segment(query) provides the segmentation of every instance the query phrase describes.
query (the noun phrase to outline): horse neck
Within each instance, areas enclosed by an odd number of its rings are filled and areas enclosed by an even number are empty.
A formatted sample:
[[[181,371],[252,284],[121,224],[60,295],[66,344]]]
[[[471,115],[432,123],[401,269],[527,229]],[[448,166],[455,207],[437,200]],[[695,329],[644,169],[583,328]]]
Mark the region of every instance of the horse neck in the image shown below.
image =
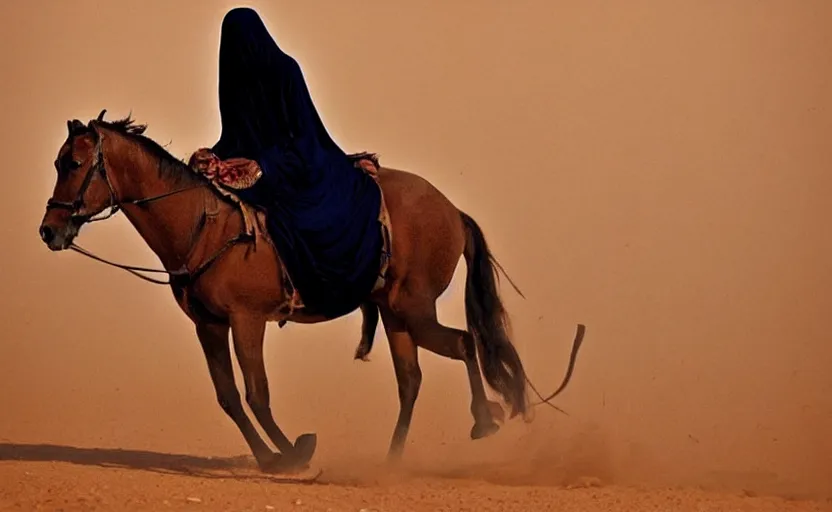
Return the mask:
[[[105,161],[109,178],[121,203],[122,211],[140,235],[168,270],[177,270],[187,263],[187,258],[192,247],[205,206],[205,195],[208,191],[207,187],[200,187],[198,179],[186,177],[179,179],[160,172],[163,164],[158,156],[152,154],[140,144],[114,132],[108,132],[104,147]],[[129,202],[165,195],[175,192],[171,195],[138,205]]]

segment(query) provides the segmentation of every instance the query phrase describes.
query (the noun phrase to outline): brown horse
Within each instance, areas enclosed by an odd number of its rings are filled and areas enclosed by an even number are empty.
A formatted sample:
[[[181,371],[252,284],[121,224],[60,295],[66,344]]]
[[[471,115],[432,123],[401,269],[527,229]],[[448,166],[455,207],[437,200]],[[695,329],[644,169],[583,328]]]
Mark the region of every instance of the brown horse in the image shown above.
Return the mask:
[[[39,230],[42,239],[51,250],[80,249],[73,241],[83,225],[108,210],[107,218],[121,209],[160,260],[178,304],[195,325],[220,405],[237,425],[263,471],[283,471],[307,466],[316,448],[315,434],[303,434],[293,444],[273,420],[263,356],[264,330],[268,321],[315,323],[326,319],[283,309],[286,295],[279,256],[262,231],[250,236],[240,205],[220,194],[214,186],[143,134],[145,128],[128,118],[113,122],[103,121],[104,112],[86,125],[77,120],[67,121],[68,135],[56,158],[57,181]],[[370,349],[379,314],[389,341],[399,389],[400,410],[387,457],[393,461],[401,457],[422,377],[418,361],[417,346],[465,363],[472,395],[470,410],[475,421],[470,435],[474,440],[495,433],[504,414],[500,405],[487,399],[481,376],[511,409],[511,416],[528,414],[529,408],[524,367],[509,338],[505,313],[497,291],[494,262],[478,224],[424,179],[405,171],[381,168],[378,175],[388,209],[393,236],[391,256],[385,285],[370,295],[360,309],[363,315],[362,339],[355,355],[364,358]],[[461,254],[468,264],[465,298],[468,332],[439,324],[434,301],[448,288]],[[258,434],[244,410],[232,371],[229,331],[244,379],[246,400],[256,418],[280,453],[274,453]],[[583,329],[580,325],[567,374],[556,395],[569,381]],[[135,273],[138,267],[120,266]]]

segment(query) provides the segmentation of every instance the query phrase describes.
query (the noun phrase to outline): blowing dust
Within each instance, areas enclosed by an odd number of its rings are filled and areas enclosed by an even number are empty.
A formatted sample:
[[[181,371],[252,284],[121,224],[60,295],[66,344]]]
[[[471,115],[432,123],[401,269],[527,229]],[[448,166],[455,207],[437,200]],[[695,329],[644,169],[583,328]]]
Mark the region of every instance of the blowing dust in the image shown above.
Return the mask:
[[[345,148],[380,152],[383,164],[424,175],[481,224],[494,253],[527,297],[501,286],[516,342],[530,377],[541,392],[553,389],[563,376],[576,323],[587,324],[586,338],[571,385],[556,401],[570,416],[540,406],[531,424],[513,419],[493,438],[471,442],[468,382],[463,365],[422,352],[423,383],[406,452],[410,474],[485,480],[502,484],[694,486],[786,495],[832,496],[832,380],[830,234],[830,68],[832,4],[822,1],[701,3],[644,1],[567,3],[531,0],[517,4],[482,4],[474,13],[465,1],[430,4],[254,2],[283,46],[301,62],[316,104],[333,136]],[[155,0],[137,5],[53,2],[0,6],[2,69],[13,71],[3,83],[1,138],[6,148],[6,182],[0,191],[1,233],[0,442],[7,448],[27,444],[126,449],[216,457],[248,454],[241,435],[219,408],[192,326],[177,308],[169,291],[70,253],[50,253],[37,238],[37,227],[54,181],[53,160],[65,135],[66,118],[91,119],[102,109],[149,124],[148,135],[181,157],[216,140],[219,130],[216,100],[216,54],[221,16],[232,2],[212,1],[193,9]],[[268,327],[266,355],[275,418],[292,437],[312,430],[319,434],[318,462],[333,481],[370,483],[390,477],[380,468],[399,408],[395,380],[381,326],[370,364],[352,361],[361,318],[356,314],[324,325]],[[157,261],[123,217],[84,228],[78,243],[118,261],[155,266]],[[440,320],[464,327],[462,262],[450,290],[438,302]],[[64,50],[84,33],[78,52]],[[125,19],[140,30],[125,36]]]

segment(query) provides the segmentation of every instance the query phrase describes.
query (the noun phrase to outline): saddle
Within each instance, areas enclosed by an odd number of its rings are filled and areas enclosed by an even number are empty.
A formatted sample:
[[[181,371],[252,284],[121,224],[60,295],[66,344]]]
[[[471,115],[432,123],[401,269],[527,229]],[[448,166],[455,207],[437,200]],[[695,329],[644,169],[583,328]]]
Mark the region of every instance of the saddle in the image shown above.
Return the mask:
[[[266,212],[243,200],[234,192],[253,186],[262,176],[262,171],[256,161],[243,158],[220,159],[207,148],[199,148],[189,159],[188,166],[196,173],[206,178],[217,192],[237,205],[243,217],[246,234],[251,236],[255,243],[255,248],[259,240],[264,240],[271,245],[280,260],[280,255],[269,234],[266,224]],[[346,155],[355,168],[360,169],[373,178],[381,193],[381,204],[378,218],[382,236],[382,249],[378,277],[372,291],[377,291],[385,286],[392,246],[392,228],[384,197],[384,192],[379,183],[379,174],[380,165],[378,155],[374,153],[362,152]],[[282,327],[288,322],[285,318],[295,313],[303,312],[305,308],[301,295],[294,285],[287,269],[281,262],[284,296],[278,311],[281,318],[278,325]]]

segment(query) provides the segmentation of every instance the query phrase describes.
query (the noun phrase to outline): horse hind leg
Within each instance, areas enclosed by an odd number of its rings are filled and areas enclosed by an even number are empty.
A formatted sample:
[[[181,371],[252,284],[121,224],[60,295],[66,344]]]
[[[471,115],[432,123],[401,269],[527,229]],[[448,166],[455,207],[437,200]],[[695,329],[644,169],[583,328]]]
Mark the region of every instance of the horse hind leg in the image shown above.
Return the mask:
[[[368,357],[373,347],[375,334],[379,319],[379,310],[377,305],[372,302],[368,301],[360,305],[362,316],[361,339],[355,351],[354,360],[369,361]]]
[[[470,409],[474,422],[470,435],[471,439],[479,439],[490,436],[499,430],[499,422],[504,422],[504,412],[499,403],[488,400],[485,391],[478,361],[474,340],[469,332],[441,325],[434,315],[423,317],[419,321],[408,320],[409,331],[418,346],[437,354],[451,359],[463,361],[465,365],[471,392],[471,400]]]
[[[415,295],[405,292],[396,298],[398,315],[403,318],[408,332],[416,346],[421,347],[438,355],[465,362],[471,393],[470,409],[474,422],[470,435],[472,439],[480,439],[496,433],[499,429],[498,422],[504,421],[504,413],[500,404],[487,399],[478,360],[474,338],[469,332],[441,325],[437,318],[435,300],[422,295]]]
[[[381,310],[382,322],[388,339],[398,386],[400,409],[388,452],[388,461],[395,462],[401,458],[411,423],[414,407],[421,385],[422,375],[418,360],[417,348],[403,321],[386,308]]]

